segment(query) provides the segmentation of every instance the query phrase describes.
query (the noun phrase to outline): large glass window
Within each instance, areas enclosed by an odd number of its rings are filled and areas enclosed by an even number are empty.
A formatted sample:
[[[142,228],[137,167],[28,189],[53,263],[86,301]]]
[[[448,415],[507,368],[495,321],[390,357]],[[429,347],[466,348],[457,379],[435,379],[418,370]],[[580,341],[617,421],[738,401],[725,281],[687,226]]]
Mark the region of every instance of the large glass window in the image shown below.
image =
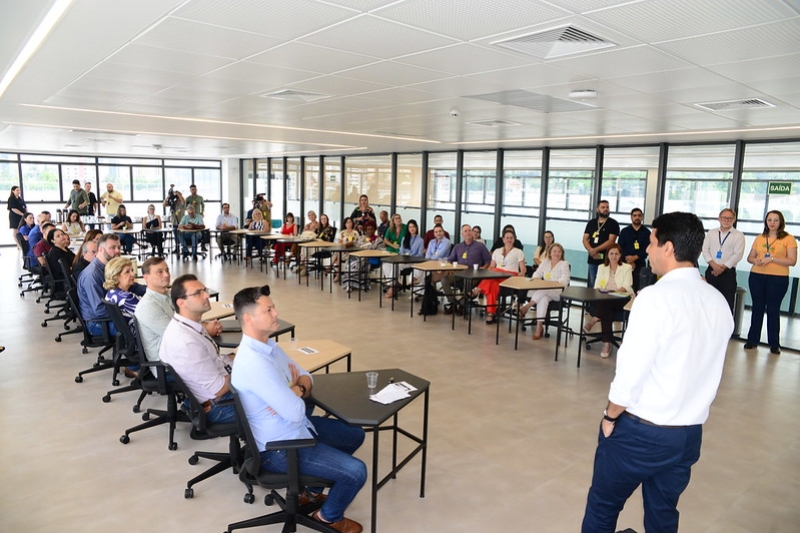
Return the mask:
[[[298,223],[302,220],[304,225],[307,221],[307,211],[314,211],[318,218],[320,214],[319,210],[320,200],[319,190],[320,184],[319,158],[313,158],[309,157],[305,159],[305,184],[304,205],[305,213],[298,214]]]
[[[342,212],[341,193],[342,179],[341,166],[339,157],[325,157],[324,162],[324,183],[323,213],[327,214],[330,224],[341,229],[343,215]]]
[[[358,201],[361,194],[366,194],[369,198],[369,203],[377,215],[382,210],[389,210],[391,202],[391,158],[388,154],[383,156],[368,156],[348,157],[345,162],[346,170],[346,182],[345,213],[347,217],[358,205]]]
[[[560,243],[565,249],[566,260],[570,263],[573,277],[587,278],[586,253],[582,243],[583,235],[587,221],[594,217],[595,209],[593,200],[594,172],[596,157],[596,149],[551,150],[550,157],[550,172],[548,177],[547,202],[547,219],[544,228],[553,232],[556,242]]]
[[[193,170],[193,180],[198,189],[198,194],[204,197],[204,202],[217,202],[221,201],[221,169],[199,168]]]
[[[57,164],[26,163],[22,163],[21,167],[22,173],[22,186],[25,196],[27,202],[36,201],[62,202],[59,183],[59,170]]]
[[[272,219],[280,222],[283,217],[284,180],[285,180],[283,164],[283,160],[277,158],[271,160],[271,178],[272,182],[271,189],[271,197],[268,199],[272,202],[271,215]],[[265,191],[257,191],[260,192],[267,192]]]
[[[501,226],[513,225],[517,234],[518,239],[523,243],[527,264],[532,264],[532,259],[538,239],[541,196],[541,184],[542,150],[532,151],[508,151],[504,153],[503,205],[501,207]],[[486,232],[487,242],[497,237]]]
[[[497,154],[496,150],[488,152],[468,152],[464,154],[462,186],[462,210],[461,223],[481,227],[483,237],[490,246],[493,239],[494,214],[496,200]]]
[[[12,186],[19,186],[20,182],[18,162],[4,162],[4,158],[5,154],[0,154],[0,190],[0,194],[4,194],[4,190],[10,192]],[[0,245],[11,245],[15,244],[11,236],[11,232],[0,232]],[[3,203],[7,203],[7,197],[3,195],[0,199]],[[22,198],[27,202],[25,190],[22,190]],[[28,210],[35,210],[34,206],[30,206]],[[8,212],[4,208],[2,212]]]
[[[192,180],[191,169],[179,168],[164,168],[164,176],[167,187],[173,187],[182,194],[184,198],[190,195],[189,185],[190,187]]]
[[[601,194],[601,198],[608,201],[612,217],[616,219],[621,225],[628,225],[631,210],[635,208],[642,209],[647,216],[647,189],[648,183],[656,183],[658,175],[658,169],[659,147],[616,148],[608,148],[604,150],[604,157]]]
[[[430,154],[428,163],[427,213],[426,230],[433,228],[433,219],[438,214],[444,218],[443,228],[450,233],[451,239],[457,239],[458,233],[455,229],[456,185],[457,174],[456,170],[457,162],[457,154],[453,152]]]
[[[300,201],[302,192],[300,185],[300,162],[299,158],[289,158],[287,161],[286,175],[287,185],[287,215],[289,212],[293,213],[296,222],[302,220],[301,205]],[[273,214],[273,220],[277,219]]]
[[[707,229],[716,226],[719,212],[730,205],[732,190],[732,179],[735,145],[724,145],[678,146],[669,147],[663,212],[684,211],[694,213],[703,220]]]
[[[61,165],[61,182],[63,198],[66,203],[73,188],[72,182],[77,179],[80,183],[82,188],[87,181],[95,183],[96,179],[96,167],[93,165]]]
[[[140,202],[148,202],[158,205],[164,200],[162,170],[160,167],[132,167],[133,179],[133,200]]]
[[[404,222],[412,219],[416,220],[421,230],[422,222],[420,219],[422,200],[422,170],[421,166],[422,160],[420,154],[405,154],[398,155],[397,166],[397,187],[396,212],[401,215]]]

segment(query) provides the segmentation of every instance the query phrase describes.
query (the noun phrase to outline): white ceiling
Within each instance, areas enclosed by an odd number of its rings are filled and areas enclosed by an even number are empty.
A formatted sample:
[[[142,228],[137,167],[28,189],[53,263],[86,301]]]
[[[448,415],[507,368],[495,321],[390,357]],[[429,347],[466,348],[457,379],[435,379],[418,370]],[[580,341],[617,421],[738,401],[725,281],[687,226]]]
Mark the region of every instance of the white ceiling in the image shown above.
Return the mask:
[[[465,149],[800,137],[800,1],[791,0],[118,0],[77,0],[0,100],[0,150],[83,153],[213,157],[346,154]],[[612,48],[544,60],[496,46],[495,42],[568,24],[617,44]],[[0,70],[4,73],[51,5],[52,0],[4,0],[0,22]],[[565,100],[572,90],[595,89],[600,95],[577,111],[551,112],[471,98],[483,94],[520,90]],[[774,104],[774,108],[712,112],[695,107],[696,102],[760,98]],[[261,96],[286,89],[326,94],[328,98],[306,103]],[[493,119],[519,123],[495,127],[473,124]]]

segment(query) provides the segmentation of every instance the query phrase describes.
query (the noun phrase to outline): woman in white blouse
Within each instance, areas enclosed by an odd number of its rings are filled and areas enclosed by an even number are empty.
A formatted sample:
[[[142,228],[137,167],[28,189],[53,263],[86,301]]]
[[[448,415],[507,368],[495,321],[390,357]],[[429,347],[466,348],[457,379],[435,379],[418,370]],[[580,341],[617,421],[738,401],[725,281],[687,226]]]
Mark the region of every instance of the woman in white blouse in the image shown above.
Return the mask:
[[[604,263],[599,266],[594,288],[606,292],[620,293],[633,295],[632,281],[632,266],[622,261],[622,253],[619,244],[613,244],[606,252]],[[584,331],[588,334],[597,322],[601,322],[603,347],[601,358],[609,358],[611,346],[614,340],[613,331],[613,324],[614,314],[624,308],[630,298],[620,298],[616,300],[597,302],[594,306],[593,314],[585,324]]]
[[[551,243],[548,248],[549,252],[548,257],[541,262],[531,279],[541,279],[560,283],[566,287],[570,282],[571,273],[569,263],[564,260],[564,247],[558,243]],[[550,301],[559,301],[562,289],[542,289],[527,292],[531,302],[520,308],[520,318],[524,317],[532,306],[536,305],[536,326],[533,337],[534,340],[538,340],[543,336],[544,321]]]
[[[513,245],[517,238],[512,230],[506,230],[503,235],[503,246],[493,252],[489,269],[508,273],[518,276],[524,276],[526,271],[524,253]],[[475,288],[471,295],[473,299],[482,293],[486,295],[486,323],[491,324],[495,322],[497,303],[500,290],[499,286],[503,279],[485,279]]]

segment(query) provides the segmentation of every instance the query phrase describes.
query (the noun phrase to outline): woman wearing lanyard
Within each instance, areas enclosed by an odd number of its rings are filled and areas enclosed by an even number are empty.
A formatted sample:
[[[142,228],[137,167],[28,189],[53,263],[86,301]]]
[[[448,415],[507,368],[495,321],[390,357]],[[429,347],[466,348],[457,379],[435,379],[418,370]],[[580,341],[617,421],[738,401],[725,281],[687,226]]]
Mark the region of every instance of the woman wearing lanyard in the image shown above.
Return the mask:
[[[749,288],[752,300],[751,317],[751,324],[744,349],[754,349],[760,341],[763,318],[766,310],[767,320],[767,335],[771,353],[780,354],[780,325],[779,321],[780,307],[788,288],[789,280],[789,268],[797,263],[797,243],[794,237],[785,231],[785,219],[780,211],[774,210],[767,213],[763,233],[756,238],[747,259],[753,266],[749,278]]]

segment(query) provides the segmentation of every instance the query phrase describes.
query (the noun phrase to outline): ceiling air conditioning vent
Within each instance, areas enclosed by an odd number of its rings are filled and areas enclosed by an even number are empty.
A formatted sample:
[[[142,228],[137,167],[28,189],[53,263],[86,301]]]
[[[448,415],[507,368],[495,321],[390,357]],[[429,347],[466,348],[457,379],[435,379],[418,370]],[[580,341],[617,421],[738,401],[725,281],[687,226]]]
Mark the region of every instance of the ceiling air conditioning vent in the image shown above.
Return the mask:
[[[487,127],[517,126],[522,125],[516,122],[496,119],[485,120],[468,122],[470,124]]]
[[[574,26],[569,25],[493,42],[493,45],[542,59],[548,59],[593,51],[616,46],[616,43],[607,40]]]
[[[746,99],[700,103],[693,104],[696,106],[711,111],[727,111],[747,109],[769,108],[776,107],[775,105],[759,98],[750,98]]]
[[[303,102],[311,102],[332,97],[330,95],[306,91],[288,89],[270,93],[260,95],[265,98],[272,98],[284,100]]]

